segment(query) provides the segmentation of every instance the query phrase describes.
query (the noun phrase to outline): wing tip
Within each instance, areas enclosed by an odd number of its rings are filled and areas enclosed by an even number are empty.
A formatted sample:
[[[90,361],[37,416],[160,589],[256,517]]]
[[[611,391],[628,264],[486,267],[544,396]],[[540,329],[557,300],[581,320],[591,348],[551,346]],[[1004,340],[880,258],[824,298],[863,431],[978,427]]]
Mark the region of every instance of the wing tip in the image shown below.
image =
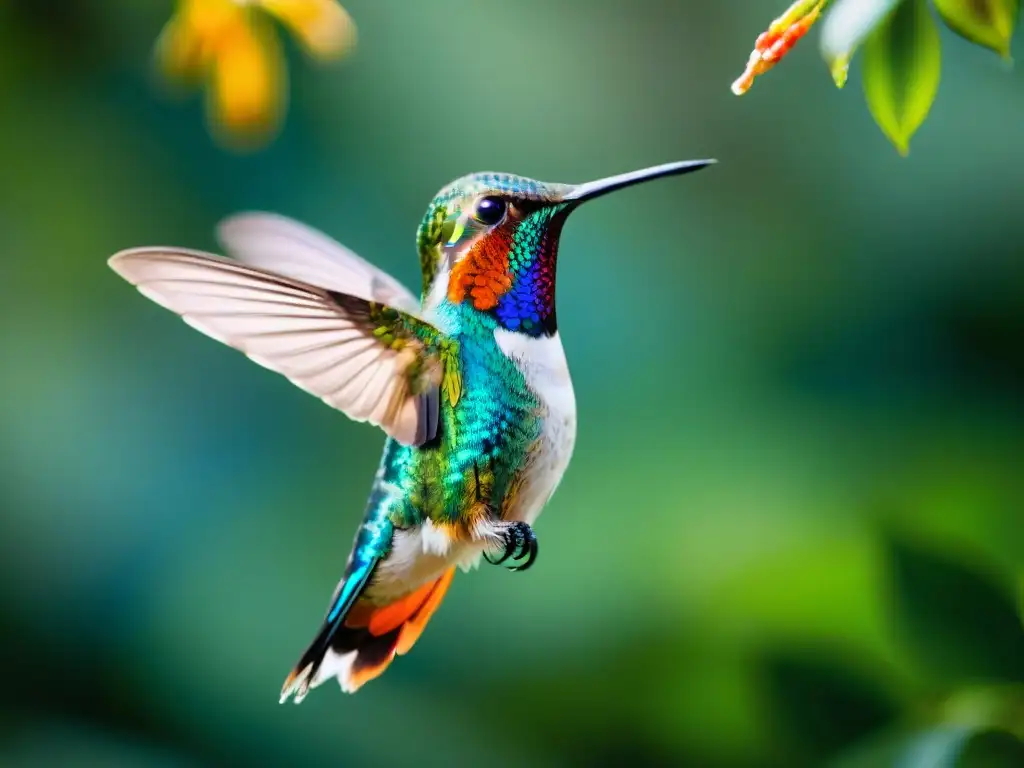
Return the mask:
[[[279,214],[267,211],[254,209],[250,210],[242,210],[227,215],[220,219],[215,226],[215,232],[219,239],[222,232],[231,230],[248,222],[264,220],[281,220],[292,221],[289,217]]]
[[[148,249],[144,247],[142,248],[136,248],[124,249],[114,254],[107,259],[107,263],[108,267],[121,277],[133,285],[136,284],[132,268],[133,262]]]
[[[140,264],[155,256],[172,257],[197,258],[215,261],[221,263],[225,262],[232,263],[230,259],[205,251],[176,246],[140,246],[120,250],[107,259],[107,265],[120,275],[131,282],[129,275],[133,264]]]

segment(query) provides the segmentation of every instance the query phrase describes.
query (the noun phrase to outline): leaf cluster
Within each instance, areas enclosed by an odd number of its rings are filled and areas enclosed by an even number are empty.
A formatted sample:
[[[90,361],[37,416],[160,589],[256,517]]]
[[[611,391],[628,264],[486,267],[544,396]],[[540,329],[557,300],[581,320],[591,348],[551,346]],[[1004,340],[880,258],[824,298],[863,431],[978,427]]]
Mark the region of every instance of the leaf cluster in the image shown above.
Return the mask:
[[[1011,39],[1019,18],[1021,0],[796,0],[759,38],[743,76],[733,84],[734,93],[744,94],[756,77],[776,65],[817,20],[822,19],[821,50],[838,88],[845,86],[852,59],[859,60],[867,103],[873,118],[902,156],[908,153],[910,139],[926,119],[938,92],[942,66],[940,22],[967,41],[994,51],[1009,62]]]
[[[1010,768],[1024,765],[1024,624],[1010,593],[995,575],[910,540],[890,535],[884,542],[891,625],[897,639],[932,692],[900,718],[892,720],[833,763],[831,768],[870,768],[888,766],[911,768]],[[842,682],[831,696],[845,702],[853,689],[863,699],[864,682]]]
[[[925,120],[936,97],[940,80],[942,55],[938,23],[934,11],[947,27],[970,42],[988,48],[1009,61],[1011,38],[1019,16],[1020,0],[835,0],[823,26],[821,42],[823,54],[830,65],[839,87],[845,83],[845,68],[855,54],[859,53],[865,95],[870,112],[882,130],[902,155],[907,154],[911,137]]]

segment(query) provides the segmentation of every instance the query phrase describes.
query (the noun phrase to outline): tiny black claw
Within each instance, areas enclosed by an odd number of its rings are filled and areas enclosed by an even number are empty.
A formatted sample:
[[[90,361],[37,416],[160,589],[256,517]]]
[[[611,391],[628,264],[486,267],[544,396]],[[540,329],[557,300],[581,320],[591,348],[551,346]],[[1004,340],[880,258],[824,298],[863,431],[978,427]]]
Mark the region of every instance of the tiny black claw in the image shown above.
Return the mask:
[[[484,559],[490,564],[494,565],[498,565],[502,563],[507,558],[507,554],[504,554],[503,556],[496,560],[491,559],[490,555],[485,552],[484,555]]]
[[[505,557],[507,558],[515,555],[522,545],[524,538],[522,532],[515,526],[510,532],[507,542]]]
[[[519,557],[528,556],[526,562],[519,566],[514,567],[510,570],[517,571],[524,571],[531,567],[536,560],[538,551],[538,545],[536,537],[531,530],[528,540],[528,549]]]
[[[517,522],[508,525],[504,532],[505,550],[500,558],[493,560],[485,553],[484,557],[491,564],[498,565],[511,558],[516,562],[526,558],[526,562],[521,565],[509,568],[510,570],[519,571],[527,569],[535,561],[537,554],[537,544],[536,537],[532,529],[527,523]]]
[[[528,556],[536,540],[535,534],[527,524],[522,524],[517,530],[517,553],[513,559],[517,561],[522,559]]]

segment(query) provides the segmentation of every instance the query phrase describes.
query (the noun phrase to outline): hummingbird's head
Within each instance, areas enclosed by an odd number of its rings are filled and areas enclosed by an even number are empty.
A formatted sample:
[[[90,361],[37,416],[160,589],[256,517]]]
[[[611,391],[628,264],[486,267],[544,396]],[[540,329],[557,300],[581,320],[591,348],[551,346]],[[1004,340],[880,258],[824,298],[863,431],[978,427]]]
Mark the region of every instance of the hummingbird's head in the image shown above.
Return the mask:
[[[519,176],[496,173],[478,173],[462,177],[443,188],[432,201],[418,230],[418,246],[423,276],[423,292],[443,297],[453,304],[470,303],[476,310],[490,314],[502,328],[534,336],[553,335],[557,328],[555,314],[555,276],[560,232],[567,216],[582,203],[613,191],[656,178],[692,172],[716,161],[702,160],[666,164],[582,184],[547,183]]]

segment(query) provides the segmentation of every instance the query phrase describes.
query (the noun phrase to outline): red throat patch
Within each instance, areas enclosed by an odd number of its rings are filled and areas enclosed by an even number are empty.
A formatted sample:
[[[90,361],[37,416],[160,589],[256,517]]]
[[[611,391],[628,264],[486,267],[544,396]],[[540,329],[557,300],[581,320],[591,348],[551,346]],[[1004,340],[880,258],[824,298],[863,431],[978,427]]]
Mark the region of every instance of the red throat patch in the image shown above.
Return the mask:
[[[449,278],[448,297],[452,303],[461,303],[469,298],[476,309],[483,311],[495,308],[501,296],[511,288],[512,282],[508,273],[509,265],[508,255],[512,244],[512,229],[503,225],[480,238],[472,247],[470,251],[453,269]]]

